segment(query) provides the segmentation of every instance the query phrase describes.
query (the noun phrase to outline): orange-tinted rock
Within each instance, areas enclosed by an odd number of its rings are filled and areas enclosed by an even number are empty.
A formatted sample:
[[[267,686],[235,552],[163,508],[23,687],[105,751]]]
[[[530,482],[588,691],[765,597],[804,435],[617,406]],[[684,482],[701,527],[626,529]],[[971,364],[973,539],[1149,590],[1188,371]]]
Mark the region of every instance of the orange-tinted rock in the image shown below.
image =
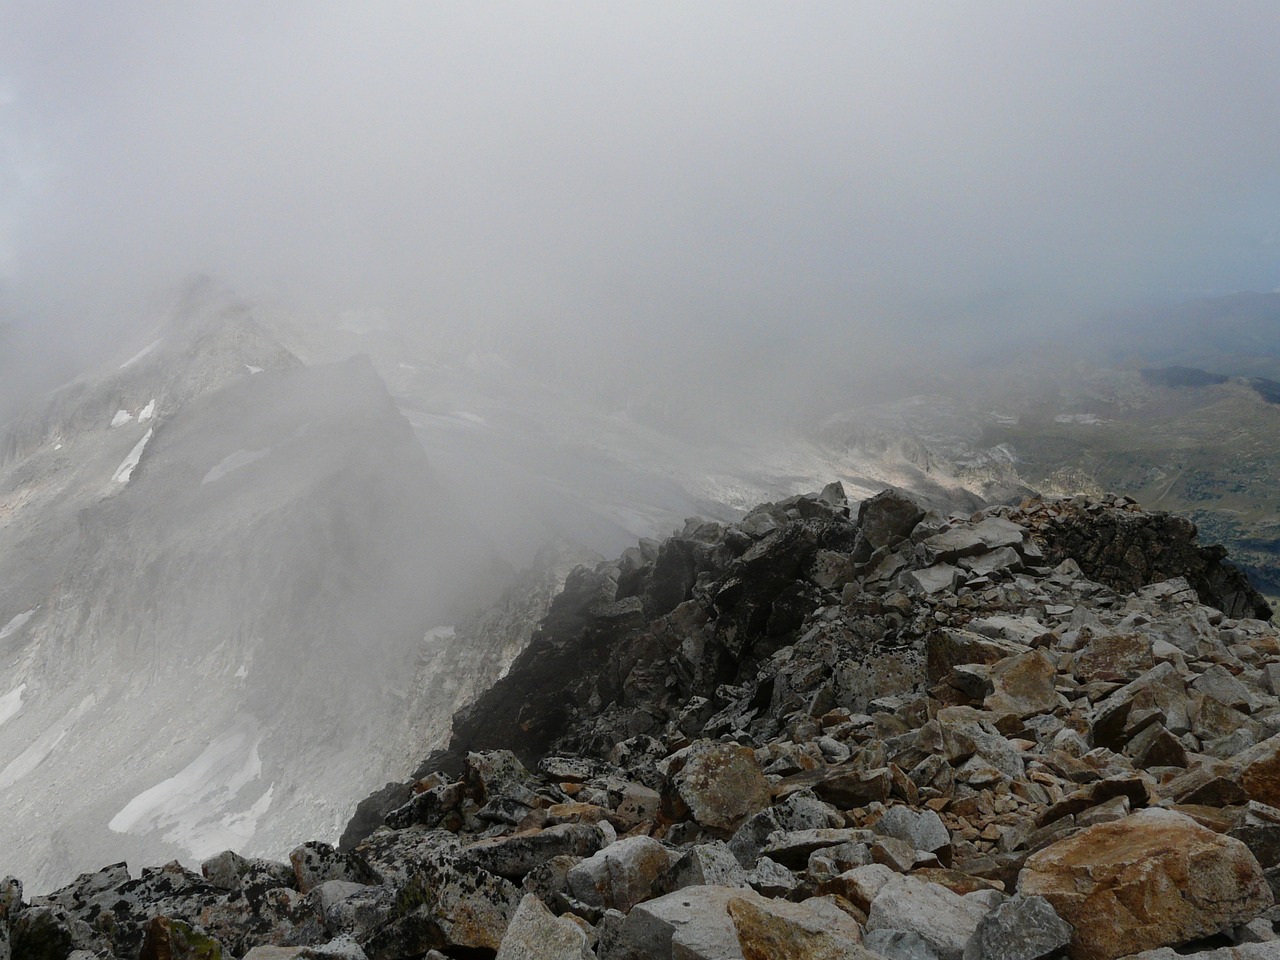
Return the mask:
[[[1275,807],[1280,807],[1280,734],[1266,740],[1247,751],[1241,759],[1245,762],[1240,781],[1247,798]]]
[[[1074,960],[1110,960],[1157,947],[1177,944],[1253,920],[1272,904],[1272,896],[1259,864],[1244,844],[1219,835],[1183,815],[1163,809],[1146,809],[1122,820],[1090,827],[1031,856],[1019,877],[1019,893],[1043,896],[1074,929],[1070,951]]]
[[[991,668],[990,679],[995,691],[984,700],[985,709],[997,714],[1010,713],[1023,718],[1053,711],[1060,703],[1055,689],[1056,665],[1052,657],[1042,649],[1036,649],[1001,661]]]
[[[727,912],[732,920],[744,960],[870,960],[874,956],[860,946],[861,933],[856,921],[832,907],[822,913],[811,908],[806,916],[800,912],[804,909],[823,904],[819,901],[808,901],[798,906],[781,902],[768,911],[745,897],[728,901]]]
[[[1129,682],[1155,666],[1151,639],[1140,634],[1113,634],[1091,638],[1076,657],[1074,668],[1075,675],[1081,682],[1104,681]]]
[[[692,746],[682,768],[671,778],[678,795],[699,824],[715,832],[730,834],[747,819],[769,805],[771,798],[769,786],[751,749],[743,746],[703,741]]]

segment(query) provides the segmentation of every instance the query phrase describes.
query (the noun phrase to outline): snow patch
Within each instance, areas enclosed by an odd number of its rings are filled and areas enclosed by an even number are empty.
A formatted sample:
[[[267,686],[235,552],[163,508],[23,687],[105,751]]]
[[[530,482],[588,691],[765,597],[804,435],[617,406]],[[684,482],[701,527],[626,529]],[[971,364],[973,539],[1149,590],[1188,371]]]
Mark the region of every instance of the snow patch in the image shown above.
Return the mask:
[[[247,371],[251,374],[257,374],[263,372],[264,368],[256,366],[249,364],[245,364]]]
[[[5,639],[23,627],[37,611],[38,607],[19,614],[10,619],[0,630],[0,641]]]
[[[1054,417],[1055,422],[1065,424],[1100,425],[1105,422],[1095,415],[1087,414],[1060,414]]]
[[[139,464],[143,451],[153,434],[152,427],[138,442],[118,468],[113,475],[112,480],[121,484],[129,482],[133,471]]]
[[[145,347],[134,356],[120,365],[119,369],[123,370],[136,363],[151,353],[160,346],[162,339],[158,339]]]
[[[246,666],[242,664],[233,676],[237,679],[245,679],[248,675],[248,671]]]
[[[235,470],[248,465],[268,455],[271,448],[267,448],[260,450],[254,450],[240,449],[226,457],[210,469],[201,481],[201,485],[215,482]]]
[[[156,401],[154,397],[139,413],[137,418],[139,423],[143,423],[152,419],[155,415]]]
[[[230,729],[213,740],[198,757],[176,774],[136,796],[107,825],[112,832],[140,834],[164,830],[163,839],[182,846],[195,858],[203,859],[222,850],[242,847],[256,832],[258,822],[272,803],[273,785],[255,797],[247,807],[236,809],[238,796],[247,786],[261,777],[262,765],[259,750],[261,738],[256,717],[245,715],[237,720]]]
[[[75,707],[62,717],[59,723],[44,732],[29,746],[0,771],[0,792],[5,791],[39,766],[53,751],[67,735],[75,724],[96,703],[96,697],[90,693]]]
[[[127,410],[121,409],[116,412],[111,421],[110,426],[113,428],[118,427],[124,424],[131,422],[133,417]]]
[[[16,715],[22,706],[22,697],[27,685],[23,683],[0,698],[0,725]]]

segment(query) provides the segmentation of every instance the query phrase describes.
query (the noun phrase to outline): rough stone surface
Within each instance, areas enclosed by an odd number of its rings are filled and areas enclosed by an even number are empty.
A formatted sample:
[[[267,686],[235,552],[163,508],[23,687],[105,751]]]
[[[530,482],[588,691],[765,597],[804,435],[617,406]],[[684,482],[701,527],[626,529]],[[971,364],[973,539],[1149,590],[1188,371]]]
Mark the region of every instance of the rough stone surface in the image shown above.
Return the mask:
[[[1071,926],[1059,917],[1049,902],[1041,897],[1016,896],[999,904],[980,921],[974,935],[965,947],[964,960],[1042,960],[1060,951],[1069,944],[1072,932]]]
[[[586,904],[603,909],[611,908],[625,911],[654,895],[671,865],[670,855],[663,845],[650,837],[638,836],[619,840],[573,867],[568,872],[568,885],[574,897]]]
[[[1221,836],[1178,813],[1150,808],[1122,820],[1092,827],[1030,856],[1018,881],[1019,893],[1046,898],[1061,917],[1073,926],[1072,955],[1080,960],[1107,960],[1159,946],[1180,943],[1250,921],[1272,905],[1272,896],[1256,860],[1243,844]]]
[[[887,882],[876,894],[868,914],[867,930],[881,929],[914,933],[930,945],[941,960],[961,960],[966,946],[986,912],[982,906],[971,902],[941,886],[908,877],[899,877]]]
[[[525,895],[521,900],[509,924],[496,955],[496,960],[595,960],[586,935],[580,926],[569,920],[557,917],[534,895]]]
[[[730,744],[700,743],[691,747],[682,768],[672,779],[678,797],[688,806],[695,821],[707,828],[729,836],[747,819],[768,806],[770,798],[768,784],[751,749]]]

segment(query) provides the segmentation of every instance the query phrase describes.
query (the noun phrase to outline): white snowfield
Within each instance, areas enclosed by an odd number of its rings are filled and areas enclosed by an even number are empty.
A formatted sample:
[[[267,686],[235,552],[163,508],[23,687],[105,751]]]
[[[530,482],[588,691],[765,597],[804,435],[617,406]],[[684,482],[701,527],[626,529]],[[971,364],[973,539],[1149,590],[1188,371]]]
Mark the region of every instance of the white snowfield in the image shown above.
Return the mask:
[[[176,774],[138,795],[108,822],[110,831],[140,834],[164,830],[164,840],[180,845],[195,859],[203,859],[225,849],[239,849],[254,835],[258,821],[271,805],[273,785],[262,791],[245,789],[261,778],[262,766],[259,750],[261,739],[257,718],[245,714],[228,730],[210,742],[200,755]]]
[[[203,485],[215,482],[235,470],[248,465],[270,454],[271,448],[266,448],[261,450],[240,449],[227,456],[208,471],[200,483]]]
[[[123,425],[132,421],[133,417],[127,410],[119,409],[112,418],[110,425],[113,428]]]
[[[131,478],[134,469],[138,466],[143,452],[153,433],[152,427],[138,442],[118,468],[113,475],[112,480],[119,483],[127,483]]]
[[[37,607],[18,614],[9,620],[2,629],[0,627],[0,640],[3,640],[15,633],[23,627],[37,611],[39,608]]]
[[[79,704],[66,713],[57,724],[43,733],[26,749],[0,771],[0,792],[8,789],[43,763],[48,757],[67,736],[75,725],[96,702],[96,695],[90,694],[81,700]]]
[[[162,342],[162,339],[158,339],[145,347],[131,358],[120,365],[119,369],[124,370],[141,360],[158,348]]]
[[[142,408],[138,415],[138,422],[143,423],[152,419],[155,414],[156,400],[154,397],[147,405]]]
[[[16,715],[21,708],[23,694],[26,688],[27,684],[23,683],[0,698],[0,725]]]

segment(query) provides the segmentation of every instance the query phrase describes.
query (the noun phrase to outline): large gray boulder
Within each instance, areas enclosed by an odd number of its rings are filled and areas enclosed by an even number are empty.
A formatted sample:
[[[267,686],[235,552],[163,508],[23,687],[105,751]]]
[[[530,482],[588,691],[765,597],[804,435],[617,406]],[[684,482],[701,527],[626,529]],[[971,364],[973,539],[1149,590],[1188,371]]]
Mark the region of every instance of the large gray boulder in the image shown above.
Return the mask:
[[[1072,927],[1059,917],[1049,902],[1041,897],[1016,896],[1001,903],[981,920],[975,933],[966,946],[963,960],[1042,960],[1062,950],[1070,943]]]

